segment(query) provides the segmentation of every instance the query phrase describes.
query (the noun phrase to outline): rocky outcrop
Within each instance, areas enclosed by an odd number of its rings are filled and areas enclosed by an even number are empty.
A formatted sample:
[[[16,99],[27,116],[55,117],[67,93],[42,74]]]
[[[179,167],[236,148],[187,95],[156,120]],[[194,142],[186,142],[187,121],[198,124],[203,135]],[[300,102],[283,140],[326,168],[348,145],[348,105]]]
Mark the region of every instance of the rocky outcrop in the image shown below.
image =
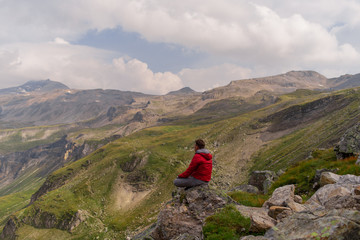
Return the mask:
[[[11,216],[5,225],[1,234],[0,239],[16,239],[16,231],[21,225],[25,224],[30,225],[37,228],[47,228],[45,229],[55,228],[72,232],[78,225],[86,220],[88,216],[87,212],[83,210],[79,210],[74,213],[67,213],[60,217],[58,217],[54,214],[49,212],[43,211],[34,207],[32,216],[28,216],[19,219],[14,216]]]
[[[274,171],[255,171],[250,174],[249,183],[248,181],[249,184],[258,188],[260,192],[262,192],[265,194],[267,194],[269,188],[274,181],[277,176]]]
[[[259,232],[261,233],[267,230],[276,225],[276,220],[269,216],[268,211],[269,210],[265,208],[251,207],[240,205],[236,205],[237,210],[244,216],[250,218],[251,222],[250,231],[255,232]]]
[[[202,228],[205,222],[205,218],[215,213],[216,209],[222,208],[227,204],[231,202],[231,199],[218,193],[214,190],[211,189],[206,186],[200,186],[185,190],[179,188],[172,201],[171,201],[166,204],[160,213],[156,224],[148,235],[148,239],[164,240],[177,239],[185,234],[192,237],[187,239],[203,239],[202,232]],[[136,239],[147,239],[145,238],[133,238]]]
[[[15,217],[11,216],[6,223],[0,236],[0,239],[4,239],[11,240],[16,239],[16,231],[19,226],[18,220]]]
[[[338,158],[339,159],[343,159],[350,156],[359,155],[360,153],[360,123],[359,123],[354,126],[346,131],[343,136],[342,136],[340,141],[334,149]]]
[[[360,229],[360,215],[358,211],[346,209],[340,209],[338,210],[332,210],[324,213],[316,212],[308,212],[296,213],[282,221],[273,228],[266,232],[265,237],[272,240],[283,239],[327,239],[331,240],[346,239],[351,239],[353,240],[360,239],[359,233]]]

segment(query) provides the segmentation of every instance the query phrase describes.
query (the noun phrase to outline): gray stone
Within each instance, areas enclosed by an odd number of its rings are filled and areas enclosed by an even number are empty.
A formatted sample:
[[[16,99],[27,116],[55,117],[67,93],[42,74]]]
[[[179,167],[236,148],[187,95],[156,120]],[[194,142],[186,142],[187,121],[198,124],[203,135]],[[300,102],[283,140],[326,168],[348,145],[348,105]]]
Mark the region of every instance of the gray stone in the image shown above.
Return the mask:
[[[249,207],[241,205],[237,205],[236,207],[237,209],[243,216],[248,217],[251,219],[251,224],[250,231],[257,232],[263,232],[268,229],[276,225],[276,221],[268,215],[268,210],[264,208]]]
[[[343,159],[347,157],[355,155],[359,153],[360,153],[360,122],[355,125],[346,131],[343,136],[342,136],[340,141],[334,149],[338,158],[339,159]]]
[[[263,207],[270,208],[268,207],[275,206],[280,206],[287,207],[287,203],[290,202],[294,202],[294,194],[295,186],[293,185],[285,185],[287,186],[280,187],[276,189],[275,190],[272,195],[271,198],[266,201],[263,205]]]
[[[274,171],[255,171],[251,173],[250,176],[248,184],[257,187],[259,190],[260,191],[266,194],[267,194],[269,188],[277,176]]]
[[[325,202],[329,201],[332,197],[343,196],[350,196],[352,191],[348,189],[352,187],[348,185],[328,184],[316,191],[313,195],[305,204],[306,205],[310,206],[310,205],[314,206],[319,205],[324,206]],[[312,206],[311,209],[313,208]]]
[[[279,220],[280,220],[286,217],[291,215],[293,212],[290,208],[286,207],[276,206],[271,206],[269,210],[268,215],[274,219]]]
[[[358,165],[360,165],[360,155],[359,155],[355,164]]]
[[[302,204],[303,200],[301,196],[297,195],[294,195],[294,201],[297,203]]]
[[[357,176],[348,174],[346,175],[341,175],[338,181],[337,180],[337,184],[348,184],[359,185],[360,183],[360,176]]]
[[[257,194],[259,193],[259,189],[256,187],[252,185],[248,185],[245,184],[241,185],[240,185],[232,189],[231,191],[241,191],[251,193]]]
[[[335,173],[339,170],[337,169],[317,169],[314,177],[311,181],[312,183],[313,181],[313,189],[318,190],[316,189],[320,188],[320,182],[321,174],[324,172],[330,172]]]
[[[179,189],[173,199],[165,205],[159,214],[156,225],[149,235],[155,240],[162,239],[167,239],[171,240],[180,239],[202,239],[202,228],[206,217],[214,214],[216,210],[223,207],[227,204],[231,202],[231,199],[221,195],[207,186],[197,186],[199,187],[194,187],[187,190]]]
[[[343,209],[333,210],[322,216],[314,215],[310,213],[296,213],[285,219],[270,230],[266,232],[265,237],[271,239],[284,239],[288,240],[303,239],[315,239],[315,236],[319,236],[320,239],[338,240],[343,239],[360,239],[359,235],[360,229],[360,214],[358,211]]]
[[[323,186],[327,184],[333,184],[337,182],[338,180],[339,182],[340,175],[334,174],[336,173],[328,172],[323,172],[320,177],[320,186]]]

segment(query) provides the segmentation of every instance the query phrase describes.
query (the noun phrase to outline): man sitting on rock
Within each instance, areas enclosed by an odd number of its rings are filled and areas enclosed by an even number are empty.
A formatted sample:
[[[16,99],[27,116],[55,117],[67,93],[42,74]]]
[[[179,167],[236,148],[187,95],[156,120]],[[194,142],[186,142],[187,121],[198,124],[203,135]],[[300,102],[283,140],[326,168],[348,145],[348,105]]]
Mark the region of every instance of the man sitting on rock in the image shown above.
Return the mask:
[[[195,141],[194,151],[195,149],[195,154],[189,166],[186,171],[180,174],[177,179],[174,180],[174,186],[181,187],[190,188],[195,186],[208,184],[211,179],[212,167],[212,156],[209,151],[210,150],[205,149],[205,143],[201,138]]]

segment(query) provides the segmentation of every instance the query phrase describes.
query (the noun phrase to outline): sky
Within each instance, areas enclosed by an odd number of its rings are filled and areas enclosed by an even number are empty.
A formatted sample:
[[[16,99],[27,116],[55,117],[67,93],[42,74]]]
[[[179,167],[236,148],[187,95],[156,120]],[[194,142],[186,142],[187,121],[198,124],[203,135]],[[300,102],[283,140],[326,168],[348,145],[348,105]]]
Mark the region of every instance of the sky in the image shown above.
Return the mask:
[[[96,88],[143,92],[151,94],[163,94],[185,87],[190,87],[197,91],[203,91],[228,84],[231,80],[236,80],[281,74],[293,70],[314,70],[329,78],[347,74],[360,74],[360,0],[220,0],[184,0],[180,1],[166,0],[31,0],[0,0],[0,88],[16,86],[31,80],[41,80],[48,79],[61,82],[74,89],[91,89]]]

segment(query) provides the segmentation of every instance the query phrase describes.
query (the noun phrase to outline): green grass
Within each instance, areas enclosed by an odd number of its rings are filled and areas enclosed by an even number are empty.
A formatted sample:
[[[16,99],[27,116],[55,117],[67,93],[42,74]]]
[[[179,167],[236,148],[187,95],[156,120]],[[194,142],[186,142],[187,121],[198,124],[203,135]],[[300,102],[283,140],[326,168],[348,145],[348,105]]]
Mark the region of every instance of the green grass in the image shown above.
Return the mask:
[[[295,193],[301,195],[306,199],[310,197],[314,193],[313,184],[314,184],[313,179],[315,175],[317,169],[338,169],[337,174],[342,175],[347,174],[360,175],[360,166],[355,165],[356,157],[352,157],[344,160],[337,160],[333,149],[326,150],[317,150],[312,154],[314,158],[309,160],[299,162],[295,166],[291,167],[282,175],[279,178],[271,187],[270,192],[274,191],[278,187],[290,184],[296,184]]]
[[[232,192],[228,193],[229,196],[237,202],[242,205],[253,207],[262,207],[262,206],[264,203],[269,197],[268,195],[258,194],[249,193],[240,191],[234,191],[236,192]]]
[[[206,222],[203,228],[203,232],[206,240],[232,240],[238,239],[242,236],[248,235],[251,223],[250,219],[243,216],[241,214],[233,205],[227,205],[227,206],[205,220]]]
[[[305,92],[296,94],[279,100],[276,104],[231,118],[219,121],[208,120],[201,122],[192,122],[192,118],[185,119],[182,125],[161,126],[145,129],[110,143],[88,156],[75,162],[69,164],[50,175],[49,181],[57,182],[62,181],[66,184],[55,190],[50,192],[43,196],[30,207],[16,214],[21,219],[31,216],[39,209],[54,214],[59,220],[81,209],[88,211],[89,217],[85,224],[80,225],[72,235],[76,238],[96,238],[100,233],[100,238],[124,238],[126,232],[136,231],[156,221],[156,216],[162,204],[171,198],[171,191],[175,188],[172,184],[173,179],[187,167],[193,154],[193,141],[198,138],[204,138],[211,151],[215,141],[220,143],[216,154],[231,146],[236,147],[246,134],[257,133],[268,125],[259,121],[270,114],[296,104],[301,104],[321,97],[328,94],[309,94]],[[286,168],[306,158],[310,151],[324,143],[330,144],[341,135],[341,133],[359,117],[358,99],[337,112],[313,122],[306,127],[293,132],[277,140],[271,142],[256,154],[253,170]],[[208,239],[231,239],[243,233],[236,228],[243,223],[237,212],[230,208],[218,213],[217,217],[209,221]],[[152,191],[134,208],[128,209],[115,209],[113,196],[119,182],[130,184]],[[147,163],[142,167],[138,167],[132,172],[123,172],[122,167],[125,163],[133,160],[134,154],[148,156]],[[262,205],[263,197],[233,193],[233,197],[243,204],[253,206]],[[311,164],[293,173],[301,176],[297,184],[307,190],[306,181],[311,176],[304,170],[316,166]],[[213,176],[217,177],[226,171],[225,159],[216,159],[218,164],[214,170]],[[229,226],[222,226],[220,230],[213,227],[217,221],[225,224],[228,220]],[[358,172],[353,167],[344,167],[339,171]],[[98,136],[103,131],[111,131],[111,127],[98,130],[94,136]],[[289,174],[289,179],[283,179],[281,184],[294,183]],[[315,158],[322,159],[326,162],[333,162],[322,155]],[[107,226],[108,231],[99,233]],[[305,95],[304,99],[296,95]]]
[[[28,186],[21,191],[16,192],[5,196],[1,196],[0,199],[0,228],[2,228],[5,224],[7,220],[8,216],[9,216],[13,213],[18,211],[25,207],[29,204],[32,194],[34,194],[43,182],[44,181],[39,181],[37,182],[32,183],[34,184]]]
[[[304,127],[299,129],[271,142],[254,156],[254,162],[251,170],[273,170],[275,171],[286,168],[306,158],[314,149],[321,148],[326,148],[333,147],[338,142],[341,135],[349,128],[359,121],[360,113],[359,105],[360,101],[360,94],[358,93],[349,95],[347,91],[342,91],[336,94],[343,94],[345,98],[350,98],[349,103],[338,110],[329,113]],[[332,104],[343,104],[342,100],[338,100],[341,102],[335,102]]]
[[[91,217],[89,221],[94,223],[89,225],[84,225],[76,229],[76,236],[96,236],[102,227],[96,219],[98,219],[109,228],[109,232],[104,235],[109,236],[113,234],[121,238],[126,230],[143,227],[153,222],[162,202],[167,201],[171,196],[171,192],[174,187],[172,183],[177,174],[184,170],[192,156],[193,152],[188,150],[193,145],[193,141],[204,131],[204,127],[180,126],[163,126],[142,130],[127,137],[119,139],[109,144],[90,155],[54,172],[47,180],[56,182],[65,181],[67,184],[43,196],[19,215],[20,219],[26,216],[34,216],[38,209],[55,215],[57,219],[62,219],[80,209],[86,209]],[[146,189],[154,189],[135,209],[126,209],[114,210],[112,199],[116,184],[121,175],[123,180]],[[145,166],[128,173],[122,171],[121,167],[125,162],[133,160],[133,153],[141,153],[149,156]],[[126,179],[133,179],[132,181]]]
[[[17,232],[18,237],[17,239],[27,240],[31,240],[35,239],[40,240],[48,240],[50,239],[55,240],[72,239],[72,235],[70,233],[56,229],[40,229],[32,227],[28,225],[22,225]]]

